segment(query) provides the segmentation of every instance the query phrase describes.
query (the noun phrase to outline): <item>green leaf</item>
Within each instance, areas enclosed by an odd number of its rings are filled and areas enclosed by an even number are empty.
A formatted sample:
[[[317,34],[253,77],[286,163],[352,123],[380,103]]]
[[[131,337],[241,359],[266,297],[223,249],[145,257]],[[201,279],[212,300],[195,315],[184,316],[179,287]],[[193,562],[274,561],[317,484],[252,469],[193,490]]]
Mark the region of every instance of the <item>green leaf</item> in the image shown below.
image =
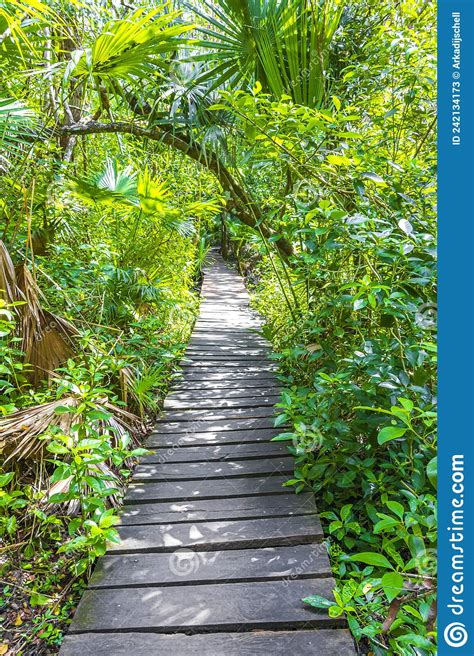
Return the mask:
[[[363,178],[369,179],[370,180],[377,184],[383,185],[387,184],[384,179],[380,177],[380,176],[373,172],[365,172],[361,174]]]
[[[4,487],[10,483],[14,476],[14,472],[8,472],[4,474],[0,474],[0,487]]]
[[[282,433],[275,437],[270,440],[273,441],[290,441],[294,439],[295,439],[296,435],[295,433],[291,433],[287,432],[289,433]]]
[[[346,504],[341,508],[340,515],[342,520],[344,521],[349,517],[352,507],[353,504]]]
[[[340,617],[343,613],[343,608],[340,607],[335,605],[332,605],[329,609],[328,613],[330,617],[335,618]]]
[[[433,457],[430,461],[427,466],[426,472],[427,474],[428,479],[435,489],[437,488],[437,457]]]
[[[396,501],[390,500],[386,502],[387,507],[393,512],[402,520],[405,512],[403,505]]]
[[[426,638],[418,634],[412,633],[407,633],[397,638],[397,641],[400,642],[405,643],[412,647],[417,647],[425,649],[434,649],[434,644]]]
[[[390,602],[394,599],[399,595],[403,588],[403,577],[397,572],[388,572],[383,575],[381,582],[383,590],[389,602]]]
[[[63,406],[59,405],[54,409],[55,414],[65,414],[69,413],[74,412],[74,409],[68,406]]]
[[[387,559],[386,557],[381,554],[373,552],[361,552],[363,553],[353,555],[349,557],[349,560],[357,562],[361,562],[366,564],[384,568],[393,569],[393,567]]]
[[[403,436],[408,429],[395,426],[386,426],[379,432],[377,440],[380,445]]]
[[[333,601],[331,601],[319,595],[312,595],[305,598],[304,597],[303,602],[315,608],[329,608],[335,605]]]
[[[47,605],[53,601],[52,598],[49,597],[43,594],[36,592],[35,592],[31,595],[30,600],[30,605],[34,607],[37,606]]]

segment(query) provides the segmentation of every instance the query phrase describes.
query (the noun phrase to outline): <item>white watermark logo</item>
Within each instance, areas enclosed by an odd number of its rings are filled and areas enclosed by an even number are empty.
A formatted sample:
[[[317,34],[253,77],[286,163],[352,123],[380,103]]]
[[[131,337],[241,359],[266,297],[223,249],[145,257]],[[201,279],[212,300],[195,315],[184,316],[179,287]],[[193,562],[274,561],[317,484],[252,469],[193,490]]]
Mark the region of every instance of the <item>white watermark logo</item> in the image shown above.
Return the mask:
[[[467,642],[468,638],[468,634],[466,628],[464,624],[459,622],[454,622],[448,625],[447,625],[444,631],[444,640],[448,646],[458,648],[464,646]]]
[[[196,573],[200,565],[200,559],[197,553],[187,549],[180,549],[171,554],[169,562],[170,571],[177,576],[183,577],[192,575],[192,574]]]

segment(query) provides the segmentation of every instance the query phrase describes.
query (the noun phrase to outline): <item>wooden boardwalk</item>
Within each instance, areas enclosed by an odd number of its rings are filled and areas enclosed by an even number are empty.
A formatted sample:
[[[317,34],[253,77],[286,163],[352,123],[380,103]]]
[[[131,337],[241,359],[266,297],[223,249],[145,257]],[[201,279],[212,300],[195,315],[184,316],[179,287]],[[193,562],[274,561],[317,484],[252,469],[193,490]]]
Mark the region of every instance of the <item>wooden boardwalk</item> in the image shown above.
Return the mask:
[[[175,656],[258,656],[293,654],[297,656],[353,656],[356,652],[344,623],[302,603],[302,598],[315,593],[328,597],[334,585],[313,498],[309,493],[295,495],[293,489],[281,486],[292,472],[292,461],[282,443],[269,441],[278,432],[273,428],[272,413],[279,391],[273,364],[267,358],[268,344],[256,331],[259,322],[249,311],[247,294],[239,276],[227,268],[217,255],[204,278],[202,307],[183,364],[183,374],[165,402],[165,413],[146,443],[158,451],[143,458],[135,471],[127,494],[119,528],[121,543],[110,546],[107,554],[99,559],[59,655],[64,656],[156,656],[170,652]]]

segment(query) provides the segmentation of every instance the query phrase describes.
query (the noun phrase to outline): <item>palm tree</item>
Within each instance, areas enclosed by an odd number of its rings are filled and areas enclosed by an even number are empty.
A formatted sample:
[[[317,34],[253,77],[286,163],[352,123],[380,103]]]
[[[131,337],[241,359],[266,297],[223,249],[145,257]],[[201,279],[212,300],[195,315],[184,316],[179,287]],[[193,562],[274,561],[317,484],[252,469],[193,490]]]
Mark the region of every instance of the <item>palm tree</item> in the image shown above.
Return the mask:
[[[212,62],[211,66],[197,81],[213,80],[213,89],[222,86],[240,87],[259,82],[265,91],[277,98],[287,95],[296,103],[312,107],[320,107],[325,99],[328,74],[330,43],[339,25],[343,9],[342,0],[203,0],[204,11],[192,4],[186,3],[187,8],[194,12],[203,22],[198,31],[204,36],[199,45],[206,50],[194,56],[195,60]]]

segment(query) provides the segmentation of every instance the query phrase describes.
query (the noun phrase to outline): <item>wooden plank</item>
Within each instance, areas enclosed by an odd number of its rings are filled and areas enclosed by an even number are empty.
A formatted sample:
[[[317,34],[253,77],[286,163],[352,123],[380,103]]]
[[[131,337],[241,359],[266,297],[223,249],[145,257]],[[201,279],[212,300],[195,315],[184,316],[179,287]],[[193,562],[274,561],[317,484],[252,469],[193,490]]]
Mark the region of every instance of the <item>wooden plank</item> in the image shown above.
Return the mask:
[[[118,527],[121,543],[110,543],[108,553],[130,553],[153,552],[172,553],[179,549],[199,547],[202,551],[225,549],[251,548],[305,544],[321,541],[324,535],[317,515],[300,515],[302,516],[255,518],[257,519],[209,521],[197,523],[157,524],[127,526],[123,525]]]
[[[167,654],[178,656],[250,656],[287,656],[291,654],[298,656],[354,656],[356,652],[349,631],[342,629],[321,629],[317,631],[311,630],[289,631],[265,631],[241,633],[211,633],[190,635],[178,634],[132,633],[103,634],[91,633],[67,636],[61,648],[61,656],[131,656],[155,656]]]
[[[271,408],[277,403],[281,402],[281,396],[277,394],[271,395],[264,395],[260,394],[250,397],[241,396],[236,398],[203,398],[201,394],[197,393],[191,395],[187,394],[182,394],[175,398],[168,396],[164,403],[164,410],[174,410],[185,409],[192,410],[208,408],[216,410],[220,408],[248,408],[269,406]],[[247,391],[247,394],[251,393]]]
[[[190,343],[186,350],[187,353],[198,354],[198,353],[211,354],[246,356],[252,356],[256,355],[267,356],[271,354],[271,349],[266,346],[261,346],[260,343],[255,340],[245,342],[245,346],[240,346],[232,342],[226,344],[222,344],[209,342],[198,344]]]
[[[100,588],[135,586],[151,586],[189,583],[230,582],[251,582],[261,580],[290,579],[321,577],[329,577],[331,573],[326,546],[321,543],[307,545],[283,546],[254,549],[211,551],[178,550],[172,554],[108,555],[98,561],[89,583],[89,587]]]
[[[254,375],[240,376],[233,372],[227,377],[220,375],[211,374],[210,375],[196,374],[192,375],[188,373],[177,378],[173,386],[173,392],[205,389],[220,390],[241,389],[243,384],[249,390],[256,388],[262,389],[271,386],[279,386],[282,384],[275,375],[270,372],[266,375]]]
[[[294,494],[293,490],[282,485],[288,480],[288,476],[267,475],[262,477],[209,480],[196,480],[176,482],[144,483],[133,483],[129,486],[125,498],[125,503],[145,501],[182,501],[199,498],[209,499],[261,494]]]
[[[216,349],[210,349],[206,351],[191,351],[187,348],[183,360],[180,361],[180,367],[197,362],[202,362],[204,366],[211,366],[207,363],[214,362],[219,363],[218,366],[230,364],[245,366],[247,362],[258,362],[269,363],[268,352],[260,349],[236,349],[232,351],[219,351]]]
[[[259,327],[244,328],[240,327],[236,329],[222,326],[217,326],[200,327],[195,325],[192,336],[193,338],[198,339],[200,338],[222,340],[237,339],[243,340],[252,337],[252,338],[263,339],[269,346],[269,344],[262,335]]]
[[[261,359],[251,358],[246,360],[245,359],[239,360],[235,359],[231,360],[224,359],[200,360],[190,360],[188,359],[180,361],[179,366],[185,371],[191,368],[194,369],[199,368],[198,373],[207,372],[212,372],[221,371],[228,375],[231,374],[230,369],[240,372],[257,372],[278,371],[277,365],[270,363],[268,359]]]
[[[152,630],[156,632],[199,632],[217,630],[237,631],[259,629],[281,629],[314,628],[344,625],[344,620],[329,618],[326,610],[314,609],[301,601],[303,597],[313,593],[330,598],[335,584],[332,579],[292,580],[285,586],[280,582],[231,583],[224,585],[217,584],[186,586],[185,591],[181,586],[91,590],[85,591],[71,626],[71,633],[98,631]]]
[[[262,355],[272,353],[270,345],[256,337],[250,337],[244,338],[221,336],[217,339],[215,335],[205,338],[204,336],[191,339],[186,351],[190,353],[197,351],[201,351],[205,352],[212,351],[216,351],[224,353],[229,352],[236,352],[254,350],[263,351]]]
[[[138,464],[134,470],[132,477],[134,481],[151,481],[192,480],[203,478],[208,479],[249,476],[256,476],[269,473],[291,473],[294,468],[294,458],[287,457],[273,459],[240,461],[177,463]]]
[[[273,381],[274,384],[278,384],[278,379],[274,369],[261,370],[257,369],[253,371],[222,368],[206,368],[202,367],[191,370],[185,369],[177,380],[184,383],[201,381],[209,384],[216,383],[225,383],[225,387],[233,387],[232,382],[240,381],[240,385],[244,384],[250,388],[253,382],[255,386],[267,386],[269,381]]]
[[[311,493],[299,493],[286,498],[283,506],[281,495],[260,495],[256,497],[243,497],[227,499],[195,500],[184,502],[163,502],[125,505],[121,511],[120,522],[123,525],[150,524],[162,524],[172,523],[246,519],[270,517],[287,517],[295,515],[312,515],[316,513],[314,497]]]
[[[178,422],[214,421],[222,421],[230,419],[239,419],[272,418],[274,415],[274,410],[272,406],[263,407],[259,406],[256,407],[248,407],[244,408],[238,407],[215,409],[172,410],[166,411],[156,423],[156,428],[159,433],[160,427],[163,423]]]
[[[261,329],[261,324],[252,319],[233,316],[235,317],[224,317],[221,315],[216,313],[214,317],[209,316],[207,317],[200,317],[196,323],[197,329],[205,329],[209,332],[216,330],[221,331],[239,331],[243,329],[252,330],[257,330]]]
[[[236,419],[211,420],[199,419],[187,421],[161,422],[156,422],[159,427],[158,433],[190,433],[194,431],[205,432],[214,432],[238,430],[251,430],[259,428],[272,428],[274,424],[273,418],[264,417]],[[281,432],[285,429],[281,428]]]
[[[261,397],[265,397],[280,396],[280,386],[270,386],[266,388],[255,388],[249,389],[241,386],[236,388],[226,389],[217,388],[213,389],[185,390],[172,390],[166,398],[165,405],[167,401],[184,401],[198,399],[215,401],[226,400],[236,400],[241,399],[245,402],[251,398],[257,400]]]
[[[209,442],[199,443],[195,435],[181,435],[178,441],[174,435],[170,435],[168,442],[154,452],[141,458],[141,463],[174,462],[215,461],[251,459],[258,458],[273,458],[288,454],[285,444],[281,442],[268,442],[266,438],[259,442],[245,442],[241,439],[233,437],[246,432],[234,431],[223,434],[227,437],[240,440],[234,443],[216,439],[217,433],[200,434],[209,436]],[[150,438],[145,445],[150,448],[161,446],[157,436],[155,441]],[[262,433],[255,431],[256,436]]]

